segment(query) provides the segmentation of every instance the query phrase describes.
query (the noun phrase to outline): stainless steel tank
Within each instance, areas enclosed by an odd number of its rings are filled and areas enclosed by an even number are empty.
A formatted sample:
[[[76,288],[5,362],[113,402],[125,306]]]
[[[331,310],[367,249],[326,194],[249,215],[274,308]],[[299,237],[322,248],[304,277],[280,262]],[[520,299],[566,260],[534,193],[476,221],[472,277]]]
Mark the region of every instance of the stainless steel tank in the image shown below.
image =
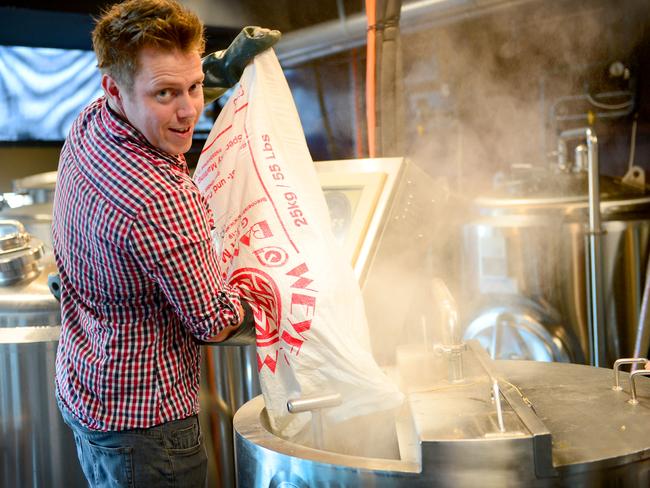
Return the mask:
[[[57,270],[51,253],[44,253],[44,247],[41,241],[28,235],[20,223],[15,221],[0,221],[0,486],[13,487],[60,487],[85,486],[85,479],[76,459],[76,447],[70,429],[63,423],[56,404],[54,383],[56,350],[60,333],[60,308],[48,286],[48,274]]]
[[[57,171],[51,171],[49,172],[41,173],[14,180],[13,183],[13,192],[19,194],[28,195],[31,199],[33,204],[53,203],[54,193],[56,185],[57,175]]]
[[[211,436],[205,436],[207,449],[210,457],[208,485],[216,488],[235,488],[235,471],[233,441],[233,417],[236,411],[248,401],[261,393],[257,368],[256,350],[255,345],[221,345],[202,346],[203,359],[200,398],[202,428],[209,429]]]
[[[53,204],[51,203],[38,203],[12,208],[6,208],[0,211],[0,219],[18,220],[29,234],[41,240],[44,243],[46,252],[52,252],[52,224]]]
[[[630,374],[621,375],[622,391],[614,390],[613,370],[573,364],[524,361],[491,361],[479,344],[473,341],[463,355],[465,377],[463,381],[451,383],[429,366],[438,360],[421,355],[409,363],[411,371],[398,371],[397,376],[417,376],[419,385],[402,385],[408,397],[403,411],[396,421],[400,452],[399,459],[382,459],[351,456],[304,447],[275,436],[270,432],[262,396],[250,401],[237,412],[234,420],[238,486],[253,488],[351,487],[356,486],[391,487],[637,487],[650,486],[650,379],[635,378],[638,404],[630,403]],[[363,436],[365,432],[349,432],[354,436]]]
[[[475,200],[477,218],[463,226],[462,288],[466,328],[465,339],[477,338],[495,357],[590,362],[587,255],[586,251],[588,210],[586,173],[575,174],[544,172],[503,181],[494,191]],[[648,258],[650,227],[650,195],[643,191],[624,185],[618,180],[602,176],[600,180],[602,228],[602,291],[606,329],[606,364],[611,365],[617,357],[632,355],[645,277],[643,272]]]

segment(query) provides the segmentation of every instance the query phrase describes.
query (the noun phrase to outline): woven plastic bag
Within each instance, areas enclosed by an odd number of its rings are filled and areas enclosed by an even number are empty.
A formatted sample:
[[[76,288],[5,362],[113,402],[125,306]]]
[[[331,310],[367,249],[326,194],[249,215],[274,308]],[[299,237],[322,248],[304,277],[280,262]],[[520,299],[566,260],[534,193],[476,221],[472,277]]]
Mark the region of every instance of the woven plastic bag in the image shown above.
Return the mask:
[[[210,204],[215,226],[214,242],[220,257],[221,273],[228,283],[237,285],[251,304],[255,314],[258,372],[271,427],[275,434],[311,445],[310,413],[290,414],[287,409],[287,400],[336,393],[341,395],[342,405],[322,411],[325,434],[325,448],[348,453],[389,457],[393,455],[368,434],[364,440],[349,425],[359,426],[362,418],[386,424],[387,439],[394,435],[392,414],[402,401],[402,395],[381,370],[372,357],[362,296],[351,267],[336,244],[326,204],[287,82],[274,52],[270,49],[258,56],[246,69],[214,125],[201,154],[193,179]],[[376,426],[377,435],[386,426]]]

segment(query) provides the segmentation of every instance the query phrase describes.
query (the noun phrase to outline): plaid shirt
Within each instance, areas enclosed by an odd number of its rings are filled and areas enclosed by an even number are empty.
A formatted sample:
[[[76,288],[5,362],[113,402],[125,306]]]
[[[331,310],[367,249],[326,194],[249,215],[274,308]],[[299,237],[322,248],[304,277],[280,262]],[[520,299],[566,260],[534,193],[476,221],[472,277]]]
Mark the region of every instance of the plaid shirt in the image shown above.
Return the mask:
[[[240,299],[237,290],[224,285],[211,237],[212,218],[207,204],[191,179],[183,156],[171,156],[151,146],[142,134],[112,111],[103,97],[88,106],[75,121],[63,147],[60,157],[54,207],[53,244],[62,284],[62,330],[56,359],[56,384],[58,399],[88,428],[102,431],[144,428],[189,416],[197,412],[200,374],[200,349],[192,336],[204,340],[218,333],[225,325],[239,322]]]

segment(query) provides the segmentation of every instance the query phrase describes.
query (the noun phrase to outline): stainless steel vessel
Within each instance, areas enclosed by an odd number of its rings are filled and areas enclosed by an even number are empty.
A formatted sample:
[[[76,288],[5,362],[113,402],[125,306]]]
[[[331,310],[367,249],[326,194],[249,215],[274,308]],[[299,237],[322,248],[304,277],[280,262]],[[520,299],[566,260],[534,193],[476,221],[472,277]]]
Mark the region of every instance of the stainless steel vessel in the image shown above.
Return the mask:
[[[84,486],[85,480],[76,458],[76,448],[71,431],[62,421],[55,400],[54,372],[56,349],[60,333],[60,308],[48,286],[48,273],[56,271],[52,255],[46,254],[41,241],[28,235],[21,224],[15,221],[0,221],[0,486],[13,487],[59,487]]]
[[[637,404],[630,403],[629,374],[621,375],[622,390],[615,390],[612,370],[572,364],[523,361],[491,361],[475,340],[463,354],[465,377],[464,381],[449,383],[444,375],[428,367],[438,360],[421,355],[409,363],[409,371],[398,371],[397,377],[417,375],[418,385],[403,385],[407,392],[407,403],[396,423],[400,450],[400,459],[378,459],[350,456],[306,448],[270,434],[262,397],[257,397],[239,410],[234,419],[238,485],[248,487],[341,487],[362,486],[385,487],[551,487],[560,486],[638,487],[650,485],[650,379],[636,379]],[[364,432],[350,432],[356,436]]]
[[[52,224],[53,204],[51,203],[38,203],[12,208],[7,208],[0,211],[0,219],[4,219],[17,220],[24,226],[26,231],[33,236],[38,238],[44,243],[46,252],[51,252],[52,248]]]
[[[209,457],[209,471],[208,485],[216,488],[235,488],[235,471],[233,441],[233,417],[236,411],[248,401],[261,393],[259,380],[255,345],[219,345],[217,346],[202,346],[203,360],[200,399],[201,412],[200,417],[203,430],[208,429],[211,435],[205,436]]]
[[[509,179],[501,183],[495,191],[474,201],[478,217],[463,227],[463,245],[462,287],[467,338],[477,337],[496,357],[508,358],[523,348],[529,352],[523,359],[590,361],[589,309],[589,259],[587,242],[588,228],[587,174],[543,172]],[[611,365],[617,357],[632,355],[637,328],[648,252],[650,197],[645,191],[624,185],[616,179],[601,176],[601,212],[602,276],[601,283],[604,313],[600,321],[604,325],[605,363]],[[509,340],[497,341],[495,337],[507,330],[514,330]],[[533,351],[545,349],[552,353],[539,355]],[[531,332],[532,328],[541,331],[542,335]],[[494,315],[495,308],[500,308],[500,314]]]
[[[53,203],[57,177],[57,171],[51,171],[32,175],[19,179],[13,180],[13,191],[18,194],[22,194],[30,196],[33,204]]]

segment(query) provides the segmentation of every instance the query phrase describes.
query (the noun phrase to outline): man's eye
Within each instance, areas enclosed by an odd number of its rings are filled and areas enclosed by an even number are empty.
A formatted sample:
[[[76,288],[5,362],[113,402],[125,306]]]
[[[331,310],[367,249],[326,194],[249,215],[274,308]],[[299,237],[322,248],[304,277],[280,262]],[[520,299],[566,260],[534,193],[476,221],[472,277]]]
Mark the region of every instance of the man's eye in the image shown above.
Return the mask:
[[[164,89],[157,92],[156,97],[160,100],[167,100],[171,98],[172,94],[171,90],[168,89]]]
[[[195,83],[190,87],[190,91],[195,92],[203,87],[203,83]]]

